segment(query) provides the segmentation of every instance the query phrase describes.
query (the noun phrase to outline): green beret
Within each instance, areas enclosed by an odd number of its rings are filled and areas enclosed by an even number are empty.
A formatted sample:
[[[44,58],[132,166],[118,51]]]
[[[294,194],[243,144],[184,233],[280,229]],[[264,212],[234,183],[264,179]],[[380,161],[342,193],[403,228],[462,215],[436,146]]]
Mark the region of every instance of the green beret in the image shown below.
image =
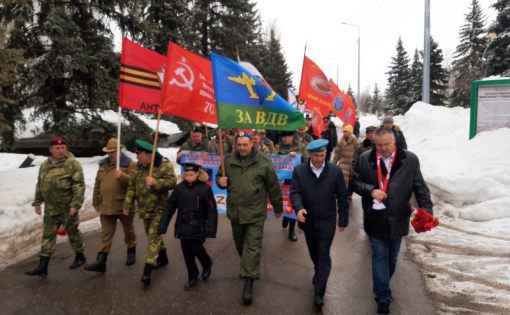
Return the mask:
[[[149,153],[152,153],[153,149],[153,145],[149,143],[146,141],[138,139],[138,140],[135,141],[135,147],[136,145],[135,151],[141,151]]]

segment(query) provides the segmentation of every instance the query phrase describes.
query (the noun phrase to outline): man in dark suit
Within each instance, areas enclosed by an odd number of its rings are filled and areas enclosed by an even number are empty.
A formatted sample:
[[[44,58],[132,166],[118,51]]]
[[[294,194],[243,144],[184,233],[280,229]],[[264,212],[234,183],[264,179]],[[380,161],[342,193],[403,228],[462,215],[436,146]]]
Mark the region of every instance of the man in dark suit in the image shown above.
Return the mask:
[[[339,217],[338,224],[338,229],[341,233],[348,225],[348,207],[346,187],[341,169],[326,160],[327,140],[319,139],[311,142],[306,147],[310,160],[294,168],[291,184],[290,196],[292,206],[296,213],[299,221],[298,225],[304,232],[310,256],[314,264],[314,274],[313,278],[314,290],[314,305],[318,310],[322,309],[327,282],[331,268],[330,248],[334,237],[337,224],[337,208]]]
[[[382,127],[375,132],[375,148],[362,154],[359,159],[355,168],[352,181],[354,191],[362,197],[362,204],[364,216],[364,229],[369,238],[372,249],[372,265],[373,291],[378,308],[378,313],[389,313],[389,308],[392,298],[391,290],[389,286],[391,278],[395,271],[402,237],[408,235],[410,218],[412,211],[409,203],[413,192],[420,207],[432,213],[432,204],[429,190],[421,174],[419,161],[416,155],[395,144],[395,136],[392,130]]]

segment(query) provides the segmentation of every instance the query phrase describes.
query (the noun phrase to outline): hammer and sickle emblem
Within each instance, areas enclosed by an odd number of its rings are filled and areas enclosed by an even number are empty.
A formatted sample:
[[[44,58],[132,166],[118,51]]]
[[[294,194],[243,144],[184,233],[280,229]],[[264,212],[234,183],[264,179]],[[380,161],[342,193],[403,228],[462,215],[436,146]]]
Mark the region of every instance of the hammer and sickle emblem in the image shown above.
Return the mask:
[[[176,85],[182,88],[186,88],[190,90],[191,91],[193,91],[194,75],[192,70],[189,66],[182,62],[178,63],[183,66],[182,67],[178,67],[174,72],[177,77],[172,78],[169,83],[171,85]],[[188,73],[189,71],[189,78],[185,75],[187,71]],[[179,78],[180,80],[177,79]]]

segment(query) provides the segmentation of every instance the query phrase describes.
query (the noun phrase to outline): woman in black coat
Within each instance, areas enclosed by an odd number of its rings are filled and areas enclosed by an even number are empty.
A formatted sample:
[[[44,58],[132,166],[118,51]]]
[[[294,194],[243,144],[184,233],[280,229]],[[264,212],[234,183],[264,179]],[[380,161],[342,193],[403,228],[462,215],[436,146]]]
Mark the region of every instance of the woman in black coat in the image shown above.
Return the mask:
[[[175,223],[175,237],[181,240],[181,247],[188,272],[188,280],[185,285],[185,289],[190,289],[196,286],[199,272],[194,258],[198,258],[203,268],[202,276],[202,280],[207,280],[211,273],[212,261],[203,245],[205,238],[215,238],[217,229],[217,208],[214,196],[211,189],[207,184],[207,173],[200,169],[200,166],[192,163],[183,164],[184,170],[184,180],[176,186],[174,191],[167,201],[166,207],[161,219],[157,234],[165,234],[173,215],[177,210],[177,217]]]

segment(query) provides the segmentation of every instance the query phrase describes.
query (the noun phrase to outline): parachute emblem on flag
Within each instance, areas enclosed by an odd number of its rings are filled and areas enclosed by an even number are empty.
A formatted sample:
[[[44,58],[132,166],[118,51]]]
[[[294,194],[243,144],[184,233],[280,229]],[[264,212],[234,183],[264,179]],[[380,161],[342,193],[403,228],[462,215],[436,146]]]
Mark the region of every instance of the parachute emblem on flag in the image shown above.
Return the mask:
[[[169,84],[170,85],[177,85],[178,87],[190,89],[188,90],[193,91],[193,85],[195,78],[193,71],[186,63],[187,59],[183,58],[180,61],[176,63],[182,66],[176,68],[174,72],[175,76],[170,79]]]

